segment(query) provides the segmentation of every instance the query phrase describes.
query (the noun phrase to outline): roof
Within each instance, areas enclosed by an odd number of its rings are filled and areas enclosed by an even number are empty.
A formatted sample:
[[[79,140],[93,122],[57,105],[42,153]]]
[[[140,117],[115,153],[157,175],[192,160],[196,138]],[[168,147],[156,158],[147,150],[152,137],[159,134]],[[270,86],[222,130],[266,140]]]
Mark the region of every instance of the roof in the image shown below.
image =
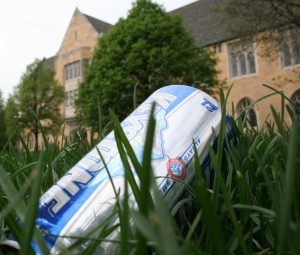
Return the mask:
[[[195,2],[182,7],[177,9],[170,12],[170,14],[174,15],[178,15],[182,17],[183,23],[186,28],[191,32],[195,40],[196,45],[201,47],[206,46],[212,45],[218,43],[234,39],[232,34],[226,29],[225,25],[221,23],[222,18],[221,13],[216,11],[218,4],[216,0],[199,0]]]
[[[83,14],[88,20],[92,25],[98,33],[106,32],[111,28],[114,26],[110,24],[101,20],[95,18],[85,14]]]
[[[221,0],[199,0],[197,1],[182,7],[169,12],[172,15],[178,15],[182,17],[183,23],[186,28],[191,32],[195,40],[196,45],[200,47],[207,46],[229,40],[233,39],[233,37],[223,23],[223,27],[220,22],[221,18],[221,13],[216,11],[216,7]],[[98,19],[82,13],[88,20],[96,30],[98,33],[107,32],[113,25]]]
[[[258,1],[254,5],[252,0],[242,1],[242,3],[246,9],[239,11],[240,6],[233,10],[229,10],[234,13],[232,16],[230,12],[225,11],[228,2],[224,0],[199,0],[190,4],[177,9],[170,12],[170,14],[181,16],[185,27],[191,32],[195,40],[196,46],[203,47],[213,45],[245,36],[250,36],[257,32],[275,28],[281,28],[285,29],[287,25],[294,25],[299,27],[300,21],[300,10],[299,6],[289,3],[280,10],[274,13],[270,16],[270,10],[276,8],[268,1]],[[243,15],[247,12],[253,14],[248,16]]]
[[[43,67],[46,69],[53,69],[54,71],[55,67],[55,62],[56,56],[53,56],[49,58],[44,58],[43,61]]]
[[[220,12],[216,12],[217,1],[221,0],[199,0],[195,2],[174,10],[169,13],[173,15],[178,15],[182,17],[183,23],[186,28],[191,32],[195,40],[196,45],[201,47],[210,45],[233,39],[233,37],[224,26],[221,26],[220,22],[221,18],[220,16]],[[106,32],[114,26],[110,24],[98,19],[85,14],[83,14],[94,27],[98,33]]]

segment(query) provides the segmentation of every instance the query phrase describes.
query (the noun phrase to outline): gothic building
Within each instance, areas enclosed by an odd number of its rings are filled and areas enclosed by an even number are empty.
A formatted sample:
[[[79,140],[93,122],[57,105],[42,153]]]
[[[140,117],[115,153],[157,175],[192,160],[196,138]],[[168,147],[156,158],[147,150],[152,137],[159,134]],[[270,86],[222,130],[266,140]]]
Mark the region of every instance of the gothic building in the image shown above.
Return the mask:
[[[257,46],[255,41],[247,44],[239,44],[239,38],[234,38],[214,20],[214,14],[211,7],[212,0],[200,0],[170,12],[171,15],[180,15],[186,28],[193,34],[197,46],[211,48],[215,53],[219,61],[216,68],[220,71],[219,76],[220,80],[225,80],[228,85],[233,84],[227,106],[227,113],[232,114],[234,109],[235,116],[241,114],[245,108],[251,106],[249,111],[243,114],[248,114],[249,125],[260,128],[270,112],[270,105],[274,106],[276,110],[281,111],[282,97],[276,94],[254,104],[259,99],[274,92],[268,88],[261,85],[266,84],[282,92],[299,107],[300,103],[300,43],[291,43],[287,40],[278,56],[271,61],[262,56],[262,48]],[[93,50],[101,36],[110,29],[112,25],[82,13],[76,8],[59,49],[57,55],[47,61],[54,66],[57,80],[65,87],[66,96],[62,111],[65,122],[65,132],[70,135],[78,126],[75,120],[74,100],[77,94],[78,84],[83,78],[83,72],[92,56]],[[288,126],[291,121],[286,113],[286,122]],[[267,118],[272,119],[272,115]]]
[[[219,77],[220,81],[225,79],[228,86],[233,85],[229,98],[227,106],[227,112],[232,115],[234,107],[234,116],[241,114],[246,107],[252,106],[250,110],[246,112],[250,125],[260,128],[263,124],[266,118],[272,121],[272,115],[268,116],[271,111],[270,107],[272,104],[279,113],[281,111],[282,97],[278,94],[269,97],[260,101],[258,100],[275,92],[263,85],[268,85],[279,91],[282,91],[286,97],[292,101],[299,109],[300,103],[300,41],[291,41],[289,34],[290,30],[286,29],[285,34],[284,43],[278,52],[271,51],[274,56],[268,57],[265,56],[266,45],[259,44],[254,40],[247,43],[230,33],[226,24],[219,22],[222,18],[220,13],[216,12],[216,0],[198,0],[198,1],[173,11],[172,14],[180,15],[186,28],[190,30],[194,37],[197,45],[200,47],[210,47],[215,53],[219,61],[216,68],[220,71]],[[288,126],[291,122],[287,114],[285,114],[285,120]],[[285,99],[286,104],[290,103]],[[267,30],[262,30],[263,34]]]

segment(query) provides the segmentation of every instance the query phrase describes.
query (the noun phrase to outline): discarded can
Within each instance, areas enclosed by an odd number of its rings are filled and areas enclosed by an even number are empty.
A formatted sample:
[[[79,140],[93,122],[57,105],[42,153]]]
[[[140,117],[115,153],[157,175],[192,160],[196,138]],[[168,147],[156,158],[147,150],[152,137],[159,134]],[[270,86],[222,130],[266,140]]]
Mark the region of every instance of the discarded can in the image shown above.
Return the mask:
[[[208,160],[208,147],[216,141],[220,129],[221,119],[221,108],[217,101],[205,93],[195,88],[181,85],[171,85],[161,88],[155,92],[123,121],[121,125],[138,159],[142,160],[145,136],[151,105],[155,100],[156,106],[154,114],[156,121],[155,139],[152,154],[152,165],[154,176],[161,176],[157,180],[157,185],[162,197],[170,208],[176,203],[186,188],[182,182],[190,183],[195,176],[193,159],[195,156],[194,143],[197,149],[196,153],[199,158],[204,170],[208,172],[202,173],[209,178]],[[40,198],[39,213],[36,224],[42,233],[52,254],[56,254],[73,243],[73,239],[64,238],[68,236],[83,236],[98,225],[111,214],[115,205],[115,197],[112,185],[104,165],[106,164],[116,188],[122,190],[124,183],[124,169],[119,155],[114,133],[112,132],[103,139],[98,145],[85,156]],[[227,132],[230,133],[231,125],[227,122]],[[98,149],[103,156],[105,163],[100,159]],[[38,255],[39,250],[35,248]]]

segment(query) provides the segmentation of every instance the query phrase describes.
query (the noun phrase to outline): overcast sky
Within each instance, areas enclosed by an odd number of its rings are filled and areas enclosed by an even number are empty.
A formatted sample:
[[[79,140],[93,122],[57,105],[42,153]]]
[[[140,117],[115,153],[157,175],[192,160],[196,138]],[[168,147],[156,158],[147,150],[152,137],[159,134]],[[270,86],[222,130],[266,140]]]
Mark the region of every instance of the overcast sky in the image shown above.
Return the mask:
[[[116,23],[120,17],[125,18],[132,5],[133,0],[51,0],[47,1],[43,0],[10,0],[8,1],[1,1],[0,6],[1,11],[0,20],[0,89],[3,93],[4,99],[7,99],[8,95],[13,93],[13,89],[20,81],[21,76],[26,70],[27,65],[31,64],[36,58],[41,59],[45,57],[47,58],[55,55],[59,49],[61,43],[65,33],[76,7],[78,7],[81,12],[112,24]],[[159,3],[168,11],[170,11],[196,1],[197,0],[153,0],[153,2]]]

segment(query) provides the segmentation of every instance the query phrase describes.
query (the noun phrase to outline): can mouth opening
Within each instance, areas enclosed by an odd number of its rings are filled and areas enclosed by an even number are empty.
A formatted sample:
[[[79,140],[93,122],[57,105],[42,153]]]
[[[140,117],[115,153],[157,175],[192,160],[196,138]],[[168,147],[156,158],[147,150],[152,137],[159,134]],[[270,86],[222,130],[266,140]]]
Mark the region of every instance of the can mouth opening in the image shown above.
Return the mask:
[[[20,247],[17,241],[11,240],[7,240],[0,242],[0,250],[1,254],[6,255],[17,255],[19,253]]]

